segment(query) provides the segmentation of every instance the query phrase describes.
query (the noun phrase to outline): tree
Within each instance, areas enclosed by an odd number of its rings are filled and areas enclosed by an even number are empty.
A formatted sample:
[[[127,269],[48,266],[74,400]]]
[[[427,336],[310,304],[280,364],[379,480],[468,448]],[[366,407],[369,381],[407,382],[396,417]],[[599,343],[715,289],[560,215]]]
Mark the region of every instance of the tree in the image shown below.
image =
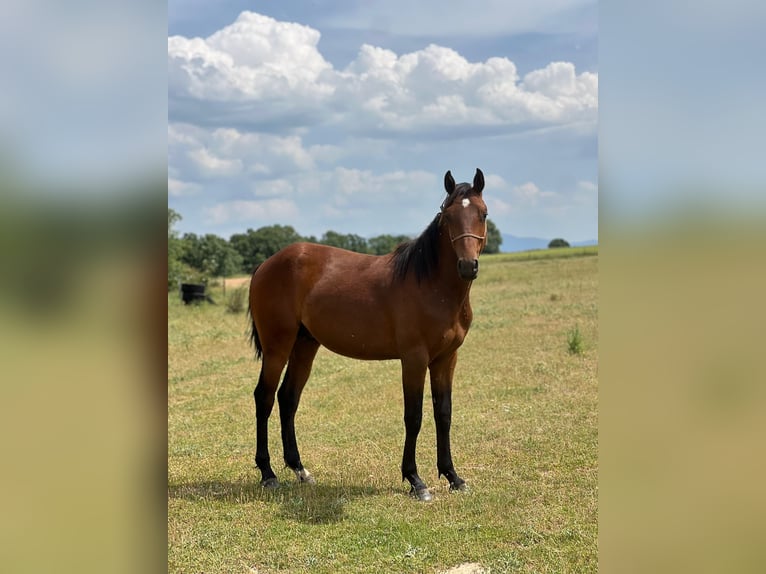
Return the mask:
[[[489,219],[487,219],[486,236],[486,244],[483,252],[488,254],[499,253],[501,242],[502,244],[502,235],[494,223]]]
[[[384,255],[390,253],[401,243],[409,240],[410,238],[405,235],[398,235],[394,236],[389,234],[384,234],[369,239],[367,243],[369,252],[375,255]]]
[[[203,271],[203,262],[204,256],[202,248],[202,239],[194,233],[186,233],[180,238],[180,243],[182,247],[181,257],[181,261],[185,264],[200,271]]]
[[[550,241],[548,245],[548,248],[570,247],[570,244],[565,240],[561,238],[555,238]]]
[[[304,240],[292,226],[272,225],[259,228],[258,230],[248,229],[246,233],[235,234],[230,237],[230,245],[242,256],[242,270],[247,273],[251,272],[255,266],[261,263],[281,249],[289,245]]]
[[[367,241],[365,238],[355,234],[347,234],[345,235],[331,230],[326,232],[322,237],[320,243],[330,246],[337,247],[360,253],[368,253],[368,248]]]
[[[203,236],[198,236],[193,233],[187,233],[179,240],[181,251],[179,259],[182,264],[186,266],[186,275],[202,275],[201,279],[208,277],[225,277],[239,272],[242,267],[242,257],[225,239],[213,234],[207,234]],[[191,269],[197,272],[191,274]],[[199,276],[194,279],[199,280]]]
[[[176,232],[172,230],[173,226],[182,219],[181,215],[171,208],[168,208],[168,231],[169,235],[173,234],[175,237]]]
[[[200,254],[201,260],[199,269],[211,276],[224,277],[231,275],[239,271],[242,265],[242,257],[226,240],[218,236],[211,234],[206,234],[200,241]]]
[[[183,249],[183,245],[176,232],[173,228],[176,223],[182,219],[181,215],[172,209],[168,207],[168,292],[177,286],[178,282],[181,278],[183,271],[183,264],[181,260]]]
[[[243,260],[240,254],[226,242],[225,249],[221,252],[221,256],[215,268],[216,274],[217,276],[226,277],[239,273],[243,266]]]

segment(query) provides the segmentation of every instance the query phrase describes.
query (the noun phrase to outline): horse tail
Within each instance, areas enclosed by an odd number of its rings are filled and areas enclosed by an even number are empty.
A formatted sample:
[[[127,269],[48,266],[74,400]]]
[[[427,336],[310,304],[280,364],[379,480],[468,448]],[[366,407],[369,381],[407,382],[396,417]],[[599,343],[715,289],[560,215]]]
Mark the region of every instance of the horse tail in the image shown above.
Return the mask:
[[[248,297],[248,308],[247,312],[250,323],[248,335],[250,342],[255,348],[256,360],[260,360],[262,357],[262,345],[259,337],[252,310],[252,299]],[[261,265],[257,265],[254,270],[252,275],[254,276],[260,266]]]

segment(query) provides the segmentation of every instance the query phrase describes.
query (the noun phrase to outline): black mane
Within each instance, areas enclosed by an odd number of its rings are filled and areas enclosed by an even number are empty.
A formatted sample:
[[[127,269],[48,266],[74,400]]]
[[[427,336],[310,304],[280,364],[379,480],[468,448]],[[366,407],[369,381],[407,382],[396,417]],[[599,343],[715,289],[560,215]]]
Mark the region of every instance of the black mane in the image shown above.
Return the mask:
[[[399,244],[392,254],[392,261],[395,280],[404,280],[409,270],[413,267],[418,282],[431,276],[434,272],[438,265],[439,253],[438,247],[440,214],[438,214],[420,236],[415,239]]]
[[[439,262],[439,227],[441,211],[423,232],[416,238],[398,245],[392,254],[393,271],[395,280],[404,280],[410,269],[414,269],[415,275],[418,283],[431,277],[436,270]],[[454,191],[443,203],[441,209],[443,210],[459,197],[464,196],[473,188],[467,183],[462,183],[457,185]]]

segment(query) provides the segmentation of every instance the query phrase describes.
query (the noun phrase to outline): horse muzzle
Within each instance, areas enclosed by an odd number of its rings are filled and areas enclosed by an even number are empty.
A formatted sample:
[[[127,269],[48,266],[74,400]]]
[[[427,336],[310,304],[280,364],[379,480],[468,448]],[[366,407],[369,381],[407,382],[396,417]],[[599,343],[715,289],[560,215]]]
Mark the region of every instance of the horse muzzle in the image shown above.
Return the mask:
[[[463,280],[470,281],[475,279],[478,275],[479,264],[478,259],[459,259],[457,265],[459,275]]]

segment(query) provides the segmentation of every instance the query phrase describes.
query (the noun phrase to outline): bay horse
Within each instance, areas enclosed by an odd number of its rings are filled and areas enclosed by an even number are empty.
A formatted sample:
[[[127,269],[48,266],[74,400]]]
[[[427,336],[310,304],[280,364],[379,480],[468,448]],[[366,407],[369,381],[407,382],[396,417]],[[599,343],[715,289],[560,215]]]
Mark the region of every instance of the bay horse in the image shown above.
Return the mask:
[[[280,485],[270,465],[268,442],[268,421],[277,394],[281,424],[284,460],[300,482],[315,483],[314,478],[301,462],[295,435],[294,420],[299,401],[320,344],[341,355],[364,360],[401,360],[404,401],[405,440],[401,467],[402,479],[410,481],[410,494],[425,502],[433,497],[418,473],[415,457],[417,437],[421,428],[425,374],[429,369],[436,433],[438,474],[448,479],[451,490],[463,490],[467,487],[454,468],[450,447],[452,381],[458,352],[472,322],[469,293],[479,268],[478,259],[486,244],[487,208],[483,200],[484,176],[478,168],[472,184],[457,184],[448,170],[443,180],[447,196],[435,218],[419,237],[399,245],[391,254],[380,256],[361,254],[320,244],[296,243],[282,249],[256,268],[251,279],[248,311],[252,326],[250,337],[262,366],[254,395],[256,418],[256,447],[255,462],[262,475],[261,485],[269,489]],[[286,372],[278,392],[279,378],[286,364]]]

